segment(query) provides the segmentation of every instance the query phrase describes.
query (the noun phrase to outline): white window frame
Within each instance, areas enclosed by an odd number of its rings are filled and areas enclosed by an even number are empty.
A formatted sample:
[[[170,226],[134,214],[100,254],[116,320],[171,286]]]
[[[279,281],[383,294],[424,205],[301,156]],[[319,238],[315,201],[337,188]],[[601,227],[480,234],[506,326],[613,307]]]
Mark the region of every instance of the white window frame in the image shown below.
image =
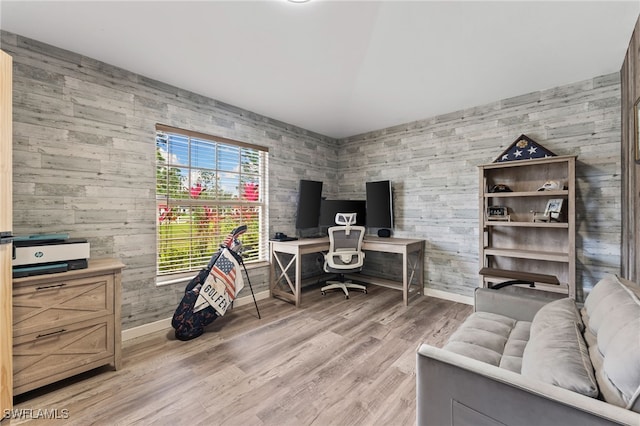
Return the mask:
[[[204,235],[198,235],[199,241],[211,239],[206,258],[194,255],[194,250],[189,249],[187,254],[180,255],[181,262],[188,257],[187,265],[170,267],[170,257],[162,257],[162,247],[178,240],[192,248],[197,241],[193,233],[195,226],[193,221],[195,209],[215,209],[215,211],[227,211],[231,209],[235,215],[256,212],[258,217],[257,230],[255,222],[240,239],[246,245],[245,239],[250,241],[250,249],[245,255],[245,262],[248,266],[253,263],[268,261],[268,148],[248,143],[188,130],[156,124],[156,175],[158,179],[160,169],[165,168],[167,183],[163,192],[161,182],[156,181],[156,235],[157,241],[156,274],[164,284],[183,281],[185,277],[205,266],[227,234],[228,230],[209,231]],[[205,169],[219,178],[224,174],[237,175],[238,179],[237,196],[233,198],[215,195],[208,195],[215,198],[195,199],[192,191],[189,196],[182,194],[178,197],[172,197],[169,189],[169,169],[179,169],[188,176],[180,175],[186,186],[181,188],[188,192],[192,185],[192,177],[203,169],[192,164],[192,140],[196,140],[199,145],[211,143],[209,150],[215,150],[216,166],[211,169]],[[172,238],[167,235],[166,228],[171,222],[164,213],[178,207],[187,207],[191,212],[189,222],[190,235],[182,233],[179,238]],[[258,163],[256,172],[248,172],[243,175],[259,181],[256,201],[243,199],[241,184],[243,180],[242,153],[255,155]],[[172,160],[172,155],[160,150],[158,140],[163,135],[183,140],[186,138],[188,148],[187,161]],[[237,171],[229,173],[228,168],[224,171],[218,168],[221,150],[238,150]],[[223,214],[217,218],[229,228],[230,216]],[[233,161],[224,163],[226,167],[234,166]],[[235,226],[241,225],[244,220],[238,220]],[[171,215],[177,219],[172,222],[178,222],[179,216]],[[207,224],[207,230],[211,229],[211,225]]]

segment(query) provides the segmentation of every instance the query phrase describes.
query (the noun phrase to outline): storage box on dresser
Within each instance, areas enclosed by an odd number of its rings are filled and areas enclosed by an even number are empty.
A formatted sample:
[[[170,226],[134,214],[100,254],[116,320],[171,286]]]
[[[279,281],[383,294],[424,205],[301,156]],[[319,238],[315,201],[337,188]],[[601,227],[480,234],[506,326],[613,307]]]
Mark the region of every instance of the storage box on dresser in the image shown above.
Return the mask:
[[[121,325],[120,310],[121,288],[121,271],[124,265],[115,259],[91,259],[88,268],[61,273],[13,279],[13,370],[14,394],[19,394],[89,370],[109,363],[117,370],[121,365]]]

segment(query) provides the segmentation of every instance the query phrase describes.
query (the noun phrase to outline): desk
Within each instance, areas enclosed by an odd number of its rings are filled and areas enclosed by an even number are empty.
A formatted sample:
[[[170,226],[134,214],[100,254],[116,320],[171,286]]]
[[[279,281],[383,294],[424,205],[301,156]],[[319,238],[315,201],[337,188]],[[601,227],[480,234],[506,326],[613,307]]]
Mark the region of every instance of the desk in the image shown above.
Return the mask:
[[[272,297],[277,297],[293,303],[299,308],[301,301],[302,274],[301,267],[301,256],[307,254],[325,252],[329,250],[329,237],[284,241],[270,241],[270,292]],[[402,290],[404,306],[408,306],[408,297],[410,286],[416,276],[418,294],[422,294],[424,283],[424,268],[423,264],[424,240],[416,239],[392,238],[383,238],[372,236],[366,236],[363,243],[363,250],[398,254],[402,255],[403,274],[401,282],[385,279],[364,274],[345,274],[345,276],[353,280]],[[295,271],[293,282],[287,273],[293,267]],[[286,260],[282,254],[292,255],[291,259],[285,264]]]

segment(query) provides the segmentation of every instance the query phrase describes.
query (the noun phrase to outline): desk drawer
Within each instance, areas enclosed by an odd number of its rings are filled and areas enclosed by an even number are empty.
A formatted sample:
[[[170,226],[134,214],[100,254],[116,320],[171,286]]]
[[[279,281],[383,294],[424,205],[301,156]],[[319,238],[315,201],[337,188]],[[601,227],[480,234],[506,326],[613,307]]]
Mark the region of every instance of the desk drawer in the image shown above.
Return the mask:
[[[15,337],[55,327],[105,316],[114,312],[114,284],[112,273],[98,276],[66,280],[51,280],[47,282],[13,284],[13,331]]]
[[[68,326],[51,328],[35,333],[28,334],[13,338],[13,371],[14,389],[16,394],[32,389],[53,381],[57,378],[66,377],[112,361],[114,354],[114,328],[113,315],[86,321]]]

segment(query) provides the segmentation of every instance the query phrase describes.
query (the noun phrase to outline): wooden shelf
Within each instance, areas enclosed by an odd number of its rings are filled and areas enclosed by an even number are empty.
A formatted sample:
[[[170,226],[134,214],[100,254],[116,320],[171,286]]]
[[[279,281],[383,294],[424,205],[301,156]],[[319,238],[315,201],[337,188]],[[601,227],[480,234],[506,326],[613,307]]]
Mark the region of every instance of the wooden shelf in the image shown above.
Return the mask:
[[[487,267],[481,269],[479,273],[485,277],[495,277],[510,280],[519,280],[550,284],[555,285],[559,285],[560,283],[556,276],[545,274],[526,272],[515,271],[492,268],[485,268]]]
[[[494,256],[513,257],[511,258],[530,259],[560,262],[569,262],[569,254],[562,252],[556,252],[533,250],[507,249],[492,248],[488,247],[484,251],[485,255]]]
[[[569,288],[568,283],[564,282],[557,284],[550,284],[538,282],[535,282],[535,286],[532,290],[540,290],[553,293],[561,294],[567,296],[569,293]],[[488,283],[498,284],[506,281],[510,281],[510,279],[497,277],[484,277],[485,281]],[[528,284],[517,284],[513,286],[528,288],[531,288]],[[492,285],[488,285],[489,287]]]
[[[497,169],[516,168],[535,166],[542,165],[547,165],[555,163],[566,163],[570,161],[575,161],[576,157],[575,155],[566,155],[562,156],[558,156],[536,159],[522,160],[516,161],[502,162],[486,164],[482,166],[485,170]]]
[[[519,197],[545,197],[549,198],[560,197],[565,197],[569,195],[569,190],[554,190],[552,191],[536,191],[514,192],[508,192],[486,193],[484,195],[485,198],[496,198]]]
[[[493,221],[485,220],[485,226],[513,227],[541,228],[563,228],[565,229],[569,227],[569,224],[565,222],[527,222],[505,221],[501,221],[497,220]]]

